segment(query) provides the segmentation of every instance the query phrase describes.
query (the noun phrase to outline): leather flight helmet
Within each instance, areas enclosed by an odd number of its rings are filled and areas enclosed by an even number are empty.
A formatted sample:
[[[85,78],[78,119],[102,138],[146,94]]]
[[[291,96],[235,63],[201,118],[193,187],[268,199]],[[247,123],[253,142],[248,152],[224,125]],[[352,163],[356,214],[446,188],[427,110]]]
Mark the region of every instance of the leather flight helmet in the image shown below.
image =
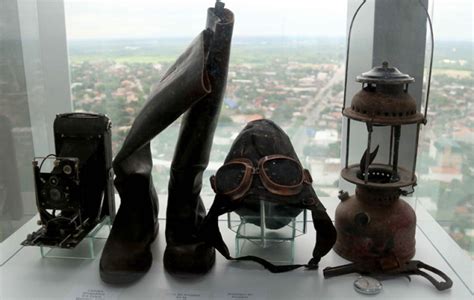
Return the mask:
[[[316,269],[321,258],[330,251],[336,239],[336,232],[332,222],[311,185],[312,179],[309,171],[302,167],[289,138],[281,128],[270,120],[264,119],[248,123],[233,143],[223,165],[211,179],[211,184],[216,194],[213,204],[200,230],[201,237],[216,248],[222,255],[231,260],[249,260],[258,262],[271,271],[276,273],[288,271],[303,266],[310,269]],[[265,220],[267,228],[277,229],[286,225],[304,209],[309,209],[312,214],[314,226],[317,232],[317,239],[312,258],[308,264],[302,265],[274,265],[260,257],[248,256],[236,258],[231,257],[227,247],[224,242],[218,228],[218,217],[225,213],[233,211],[242,216],[258,216],[260,212],[260,201],[265,203],[268,214],[280,217],[275,219],[270,218]],[[256,225],[261,224],[257,220]]]

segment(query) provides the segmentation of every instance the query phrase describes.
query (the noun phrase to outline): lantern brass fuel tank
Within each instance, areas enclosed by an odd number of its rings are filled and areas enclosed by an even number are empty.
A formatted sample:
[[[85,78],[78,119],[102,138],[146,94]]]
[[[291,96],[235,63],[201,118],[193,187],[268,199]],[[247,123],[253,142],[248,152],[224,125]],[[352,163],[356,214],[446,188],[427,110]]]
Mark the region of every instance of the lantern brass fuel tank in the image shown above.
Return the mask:
[[[355,196],[341,195],[341,201],[336,210],[335,226],[338,234],[334,249],[339,255],[353,262],[362,262],[395,255],[401,261],[407,261],[415,255],[415,240],[416,214],[408,203],[399,198],[399,189],[380,189],[361,186],[356,186]]]

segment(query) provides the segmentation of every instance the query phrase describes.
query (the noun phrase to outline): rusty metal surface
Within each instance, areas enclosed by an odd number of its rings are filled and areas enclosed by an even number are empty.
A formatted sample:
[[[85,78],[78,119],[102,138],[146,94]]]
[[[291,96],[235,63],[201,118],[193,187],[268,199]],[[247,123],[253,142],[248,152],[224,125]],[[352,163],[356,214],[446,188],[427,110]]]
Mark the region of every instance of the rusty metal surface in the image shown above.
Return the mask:
[[[353,262],[360,262],[392,256],[396,257],[402,262],[410,260],[415,255],[415,240],[416,214],[409,204],[399,198],[400,192],[399,188],[385,189],[377,189],[357,186],[355,195],[350,196],[341,202],[336,209],[335,226],[338,234],[334,249],[339,255]]]
[[[369,168],[369,182],[364,183],[364,178],[360,176],[360,164],[353,164],[341,170],[341,176],[347,181],[358,185],[382,189],[385,188],[389,189],[392,188],[399,188],[409,186],[415,184],[417,179],[412,172],[402,167],[397,167],[397,173],[399,177],[398,181],[394,182],[387,182],[380,179],[375,181],[372,176],[375,175],[376,178],[384,177],[385,174],[391,175],[392,171],[392,167],[388,165],[380,164],[371,164]],[[387,176],[388,178],[391,176]]]
[[[417,111],[416,100],[409,94],[403,91],[403,87],[399,92],[391,91],[386,88],[382,89],[380,86],[374,87],[370,86],[363,89],[356,94],[353,98],[350,107],[343,109],[343,115],[352,119],[364,122],[369,122],[375,125],[393,125],[414,124],[423,122],[423,115]]]
[[[390,66],[385,62],[381,65],[357,77],[357,81],[362,83],[362,89],[353,97],[350,107],[344,108],[342,113],[350,120],[365,122],[367,126],[367,146],[360,163],[347,166],[341,171],[341,177],[357,186],[355,195],[349,196],[341,192],[341,201],[336,210],[335,226],[338,234],[334,249],[341,256],[354,262],[366,262],[370,260],[395,257],[402,262],[410,260],[415,255],[415,239],[416,217],[414,210],[404,201],[399,198],[402,193],[407,194],[401,188],[415,185],[417,180],[414,172],[398,166],[399,148],[401,133],[401,125],[414,124],[420,124],[424,122],[424,116],[417,111],[416,101],[408,92],[408,85],[415,80],[410,76],[402,73],[396,68]],[[371,139],[374,126],[392,126],[390,136],[390,158],[388,164],[373,163],[378,150],[378,145],[372,152]]]

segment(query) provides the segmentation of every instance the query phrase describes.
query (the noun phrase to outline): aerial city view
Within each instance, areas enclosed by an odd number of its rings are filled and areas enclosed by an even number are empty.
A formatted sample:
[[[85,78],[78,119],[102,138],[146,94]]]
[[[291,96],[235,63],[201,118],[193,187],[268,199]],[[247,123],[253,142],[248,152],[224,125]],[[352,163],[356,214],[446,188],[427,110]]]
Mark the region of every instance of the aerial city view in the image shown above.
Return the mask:
[[[339,176],[340,136],[342,97],[344,72],[343,61],[344,44],[342,40],[296,40],[283,43],[280,39],[257,40],[252,38],[234,42],[228,79],[227,89],[216,135],[209,171],[214,172],[223,161],[233,140],[248,121],[268,117],[283,127],[290,136],[298,154],[305,160],[304,164],[316,174],[324,174],[319,181],[322,194],[337,195],[337,181]],[[106,112],[114,123],[114,151],[122,143],[131,124],[151,91],[167,68],[186,45],[184,41],[135,41],[131,43],[115,41],[101,48],[91,49],[85,43],[72,44],[70,48],[73,100],[75,110]],[[158,186],[163,186],[160,192],[166,193],[167,171],[173,153],[179,127],[179,120],[159,136],[153,146],[157,175]]]
[[[213,195],[207,180],[222,163],[234,139],[248,121],[263,118],[271,118],[288,133],[303,165],[311,171],[318,196],[337,196],[341,163],[340,156],[345,48],[345,40],[341,38],[297,38],[253,37],[255,38],[234,38],[226,93],[209,165],[204,177],[203,195]],[[474,258],[474,222],[472,218],[474,201],[472,189],[474,182],[474,153],[471,148],[474,141],[474,112],[472,108],[473,84],[473,62],[471,42],[441,42],[436,47],[428,122],[421,132],[417,170],[418,185],[414,194],[461,247],[465,248]],[[116,154],[134,119],[163,73],[184,49],[191,40],[183,39],[124,39],[120,40],[104,40],[100,42],[83,40],[69,42],[71,80],[74,109],[80,111],[92,111],[106,114],[113,120],[113,149]],[[180,123],[179,119],[155,139],[152,145],[154,164],[154,180],[159,194],[166,194],[169,168],[178,134]]]

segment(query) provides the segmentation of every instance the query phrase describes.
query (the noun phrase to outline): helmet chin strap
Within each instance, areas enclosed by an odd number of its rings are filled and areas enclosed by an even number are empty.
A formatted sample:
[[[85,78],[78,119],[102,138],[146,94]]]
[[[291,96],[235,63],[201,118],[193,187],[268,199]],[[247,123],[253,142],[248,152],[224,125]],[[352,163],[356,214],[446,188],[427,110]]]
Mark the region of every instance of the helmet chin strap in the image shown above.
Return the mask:
[[[290,271],[302,267],[312,270],[317,269],[321,257],[327,254],[331,249],[336,240],[336,231],[324,207],[318,200],[313,200],[300,205],[301,207],[311,210],[314,228],[317,232],[316,244],[313,252],[313,256],[307,264],[275,265],[265,259],[255,256],[244,256],[235,258],[231,256],[227,246],[224,241],[220,232],[218,224],[218,220],[219,216],[235,210],[240,205],[224,196],[214,202],[199,231],[199,238],[216,248],[227,260],[246,261],[253,261],[258,263],[273,273],[280,273]]]

